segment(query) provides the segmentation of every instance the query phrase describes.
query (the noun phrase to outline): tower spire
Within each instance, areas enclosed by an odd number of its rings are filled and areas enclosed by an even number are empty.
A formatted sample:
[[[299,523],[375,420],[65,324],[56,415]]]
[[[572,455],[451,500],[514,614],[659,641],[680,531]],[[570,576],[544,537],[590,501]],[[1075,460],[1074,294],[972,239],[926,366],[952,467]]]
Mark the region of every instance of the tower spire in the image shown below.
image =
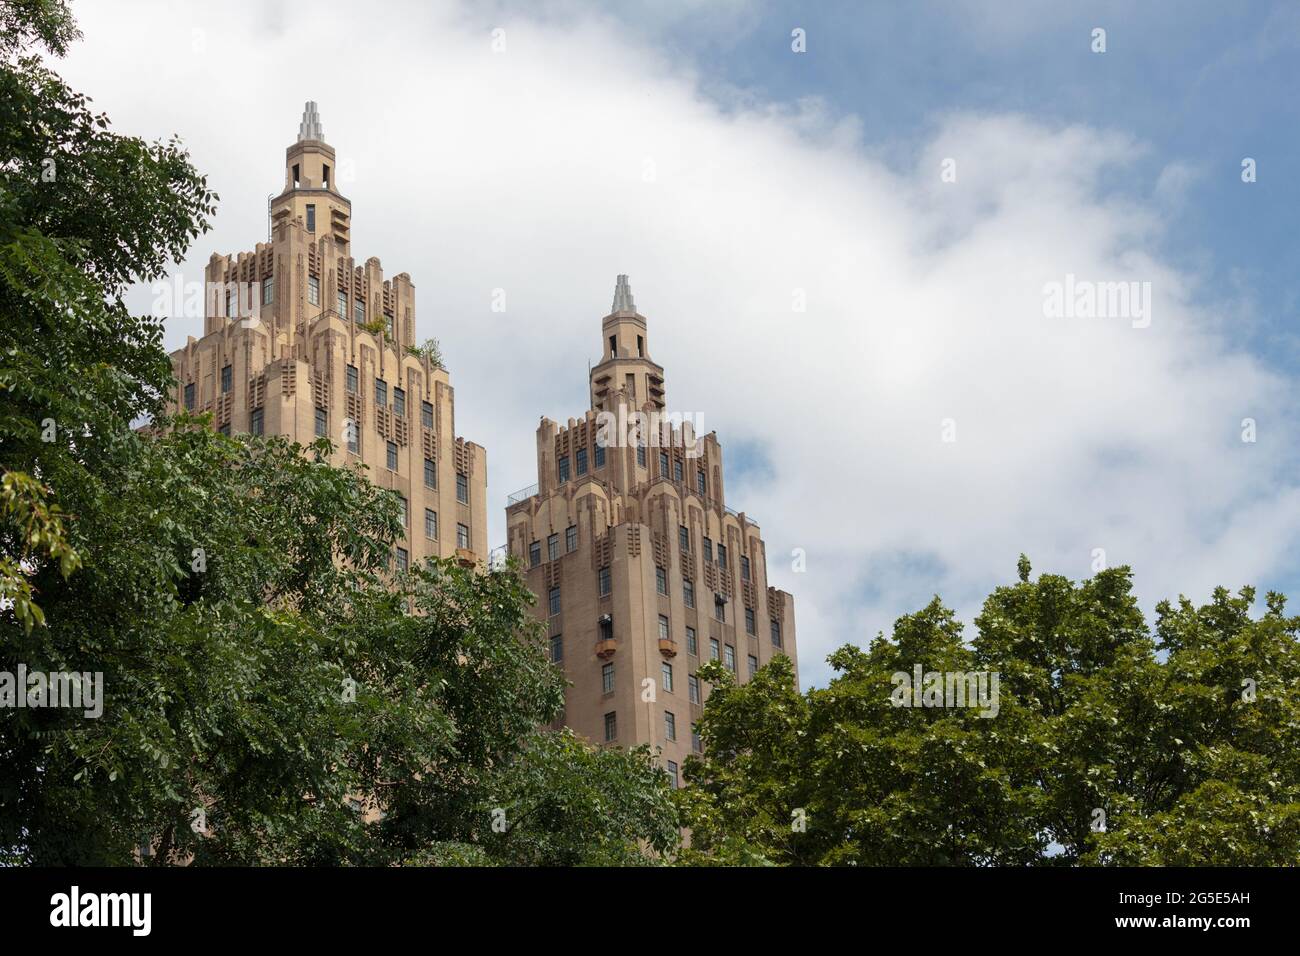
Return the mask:
[[[610,313],[629,312],[636,312],[627,274],[617,275],[613,304]]]
[[[298,136],[298,141],[310,140],[323,141],[323,135],[316,101],[306,101]]]

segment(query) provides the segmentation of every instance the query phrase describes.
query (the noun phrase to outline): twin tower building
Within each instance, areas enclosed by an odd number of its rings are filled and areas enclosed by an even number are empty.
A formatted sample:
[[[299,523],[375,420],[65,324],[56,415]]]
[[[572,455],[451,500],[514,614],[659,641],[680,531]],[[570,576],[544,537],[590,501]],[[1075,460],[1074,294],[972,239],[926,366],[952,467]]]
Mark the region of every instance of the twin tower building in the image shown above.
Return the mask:
[[[726,505],[722,449],[715,434],[698,435],[666,406],[664,369],[651,359],[647,319],[637,311],[626,276],[618,276],[611,312],[601,320],[601,359],[590,371],[590,409],[564,426],[544,418],[537,431],[538,484],[508,498],[506,550],[520,562],[549,631],[549,654],[569,682],[563,722],[596,744],[658,747],[666,771],[676,779],[686,756],[700,745],[694,728],[709,687],[695,676],[701,662],[720,659],[742,684],[777,653],[796,658],[793,597],[768,585],[765,545],[756,522]],[[351,203],[337,189],[335,151],[324,142],[315,103],[308,103],[296,141],[287,149],[284,188],[270,203],[271,239],[235,256],[212,255],[207,267],[204,335],[172,354],[177,406],[208,414],[221,432],[280,435],[304,444],[328,436],[337,466],[364,465],[371,481],[400,495],[406,532],[393,557],[397,571],[430,556],[486,567],[489,555],[486,450],[456,434],[454,389],[437,353],[417,342],[414,286],[407,272],[386,278],[378,258],[356,261],[350,245]]]

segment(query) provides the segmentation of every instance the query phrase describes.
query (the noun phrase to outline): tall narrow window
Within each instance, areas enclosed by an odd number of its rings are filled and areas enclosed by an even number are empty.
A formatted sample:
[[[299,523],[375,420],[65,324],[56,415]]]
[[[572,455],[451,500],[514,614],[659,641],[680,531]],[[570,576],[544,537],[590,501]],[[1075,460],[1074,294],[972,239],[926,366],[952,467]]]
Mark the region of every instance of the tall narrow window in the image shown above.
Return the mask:
[[[529,549],[530,567],[535,567],[539,565],[541,561],[541,546],[539,541],[534,541],[530,543]]]
[[[646,449],[644,444],[639,443],[636,448],[636,460],[639,467],[646,467]]]
[[[700,686],[698,677],[693,674],[688,675],[688,699],[691,704],[701,704],[700,693]]]
[[[666,763],[666,772],[669,778],[671,788],[675,790],[679,788],[679,780],[678,765],[675,761],[669,760]],[[675,739],[675,730],[674,737],[670,739]]]
[[[724,667],[734,675],[736,671],[736,665],[735,650],[733,646],[729,644],[724,646]]]
[[[690,655],[698,655],[697,634],[694,627],[686,626],[686,638],[687,650]]]
[[[610,353],[611,359],[617,357],[617,340],[616,336],[610,336],[609,339]]]
[[[405,390],[400,387],[395,386],[393,392],[393,406],[394,414],[401,417],[405,417],[406,411],[406,395]]]
[[[467,525],[457,523],[457,547],[466,550],[470,550],[470,534]]]
[[[577,527],[572,525],[566,528],[565,536],[566,540],[566,553],[571,553],[577,550]]]
[[[661,684],[663,689],[667,692],[673,692],[674,687],[673,672],[673,668],[671,663],[665,661],[661,663]]]
[[[663,641],[667,641],[671,640],[670,622],[667,616],[663,615],[659,615],[659,639]]]
[[[250,419],[250,432],[256,436],[260,436],[264,434],[264,410],[261,406],[252,411]]]
[[[594,457],[594,464],[597,469],[605,467],[605,447],[599,443],[595,446]]]
[[[386,382],[380,379],[376,379],[375,384],[375,401],[378,406],[383,407],[387,406],[388,391]]]
[[[223,394],[229,393],[232,389],[233,385],[232,376],[232,366],[228,364],[221,369],[221,390]]]
[[[753,679],[757,673],[758,667],[758,659],[753,655],[747,655],[748,667],[748,678]]]
[[[608,694],[613,692],[614,688],[614,666],[612,662],[608,662],[602,665],[602,692]]]
[[[195,383],[187,383],[184,387],[184,405],[187,410],[193,411],[195,404]]]
[[[314,204],[306,204],[306,228],[308,232],[316,232],[316,210]]]
[[[355,324],[362,325],[366,323],[366,311],[364,301],[358,298],[354,303],[353,311]]]
[[[423,473],[424,483],[427,488],[436,488],[436,466],[433,459],[424,458]]]
[[[644,344],[642,336],[638,335],[636,338],[637,344],[637,349],[638,357],[644,357]]]
[[[610,712],[605,714],[604,719],[604,736],[605,742],[614,742],[617,738],[617,717],[616,712]]]
[[[745,629],[747,633],[752,635],[756,633],[755,620],[755,614],[753,608],[749,607],[745,607],[744,611],[745,619]]]
[[[741,555],[741,576],[743,581],[749,581],[751,578],[751,572],[750,559],[746,556]]]
[[[702,548],[704,560],[707,562],[713,562],[713,544],[711,538],[705,536],[703,539],[703,548]]]
[[[421,423],[423,427],[432,429],[434,427],[433,410],[432,402],[422,401],[421,406]]]
[[[549,613],[553,616],[559,614],[561,609],[561,599],[560,588],[557,586],[551,588],[549,592]]]
[[[468,480],[467,476],[463,473],[457,473],[457,499],[460,503],[469,504]]]
[[[557,472],[558,482],[562,484],[568,481],[570,476],[569,464],[569,460],[567,456],[560,456],[557,463]]]
[[[547,539],[547,556],[548,561],[554,561],[559,555],[559,541],[557,533],[551,533]]]
[[[725,623],[726,619],[725,610],[726,605],[724,600],[720,594],[715,594],[715,618],[719,621]]]
[[[388,470],[398,471],[398,452],[397,445],[391,441],[386,441],[386,462]]]
[[[710,660],[718,660],[720,655],[720,642],[714,638],[710,638],[709,642],[710,648]]]
[[[705,472],[702,470],[697,470],[697,491],[703,497],[706,493],[706,481]]]
[[[356,366],[349,364],[346,368],[346,382],[345,386],[347,391],[355,394],[358,390],[358,370]]]
[[[719,567],[728,568],[727,555],[727,549],[725,544],[719,543],[717,547],[717,559]]]
[[[576,452],[576,472],[579,477],[587,473],[588,469],[587,448],[579,448]]]
[[[563,641],[561,635],[555,635],[550,638],[551,656],[552,662],[558,663],[563,661]]]
[[[340,291],[337,296],[336,304],[338,315],[341,320],[346,321],[348,317],[347,301],[347,297],[345,292]]]
[[[782,647],[782,635],[780,622],[773,618],[770,622],[770,627],[771,641],[772,645],[779,648]]]
[[[330,174],[331,172],[329,164],[323,164],[322,183],[322,188],[327,190],[330,189]]]
[[[398,495],[399,509],[399,520],[403,528],[406,528],[408,524],[408,503],[405,497]]]
[[[262,285],[262,305],[271,305],[274,300],[274,276],[263,279]]]
[[[598,569],[598,588],[600,597],[610,595],[611,587],[610,570],[608,566]]]
[[[436,511],[425,508],[425,537],[436,540],[438,536],[438,521]]]
[[[396,549],[396,568],[398,572],[404,572],[408,570],[409,562],[409,555],[408,550],[399,546]]]
[[[693,582],[688,579],[683,579],[683,595],[685,607],[690,608],[695,608],[695,596]]]
[[[668,741],[676,741],[675,715],[672,712],[665,711],[665,736]],[[674,787],[677,785],[674,781]]]
[[[320,303],[320,285],[319,278],[315,276],[309,276],[308,283],[308,298],[309,304],[318,306]]]
[[[658,594],[667,595],[666,571],[663,567],[656,567],[656,583]]]
[[[690,541],[689,532],[686,526],[679,526],[679,546],[682,551],[690,551]]]
[[[325,408],[315,407],[315,433],[317,438],[326,437],[328,433],[328,413]]]
[[[674,461],[674,480],[680,483],[683,479],[683,463],[679,458]]]
[[[347,438],[348,450],[353,453],[359,453],[360,441],[360,426],[351,419],[347,420],[345,432]]]

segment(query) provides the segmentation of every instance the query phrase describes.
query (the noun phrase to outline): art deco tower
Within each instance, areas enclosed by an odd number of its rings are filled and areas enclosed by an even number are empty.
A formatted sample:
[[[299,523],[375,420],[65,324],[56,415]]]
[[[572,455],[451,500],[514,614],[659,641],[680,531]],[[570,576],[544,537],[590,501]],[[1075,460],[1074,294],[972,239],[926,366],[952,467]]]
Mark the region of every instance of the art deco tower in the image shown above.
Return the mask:
[[[315,102],[306,105],[297,140],[287,148],[283,191],[270,202],[271,240],[235,256],[212,255],[207,267],[204,337],[171,354],[176,381],[175,406],[213,414],[214,426],[224,432],[282,435],[303,444],[327,436],[335,443],[334,465],[365,464],[370,481],[397,492],[405,502],[406,533],[395,554],[396,567],[431,555],[479,562],[487,556],[485,448],[454,435],[454,394],[447,371],[428,354],[416,351],[415,287],[405,271],[387,280],[376,257],[358,265],[350,249],[351,202],[338,191],[335,150],[324,142]]]
[[[512,496],[507,507],[508,551],[523,563],[529,585],[538,598],[537,613],[549,623],[551,656],[570,682],[563,722],[594,742],[629,746],[646,743],[661,749],[664,767],[676,780],[685,757],[699,745],[693,730],[709,688],[695,677],[700,662],[720,658],[742,684],[776,654],[796,655],[793,598],[767,584],[765,545],[756,521],[726,506],[722,450],[715,433],[694,437],[688,416],[667,414],[664,370],[651,359],[647,319],[637,312],[626,276],[618,276],[611,313],[602,320],[602,359],[590,372],[591,409],[563,426],[544,418],[537,431],[538,484]]]

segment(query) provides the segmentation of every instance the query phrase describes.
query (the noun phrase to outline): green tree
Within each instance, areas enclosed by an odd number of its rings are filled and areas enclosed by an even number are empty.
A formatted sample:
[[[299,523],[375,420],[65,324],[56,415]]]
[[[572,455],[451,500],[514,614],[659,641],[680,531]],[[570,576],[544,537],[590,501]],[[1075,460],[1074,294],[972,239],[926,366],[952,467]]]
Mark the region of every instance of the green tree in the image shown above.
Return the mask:
[[[1210,605],[1160,604],[1153,635],[1136,604],[1128,568],[1110,569],[1078,584],[1052,574],[1031,581],[1028,561],[1021,558],[1019,583],[997,589],[985,602],[973,641],[963,643],[960,623],[937,601],[896,623],[891,640],[880,636],[866,651],[849,645],[830,656],[836,674],[827,687],[796,694],[789,664],[779,658],[740,688],[713,666],[701,671],[716,684],[700,722],[705,754],[685,767],[690,789],[680,797],[693,840],[683,859],[692,862],[940,865],[1289,864],[1300,862],[1300,774],[1296,735],[1300,730],[1300,619],[1285,616],[1282,596],[1269,594],[1266,614],[1252,620],[1253,591],[1216,591]],[[1000,678],[997,716],[981,717],[979,709],[896,707],[891,697],[894,672],[910,672],[917,663],[927,671],[997,671]]]

